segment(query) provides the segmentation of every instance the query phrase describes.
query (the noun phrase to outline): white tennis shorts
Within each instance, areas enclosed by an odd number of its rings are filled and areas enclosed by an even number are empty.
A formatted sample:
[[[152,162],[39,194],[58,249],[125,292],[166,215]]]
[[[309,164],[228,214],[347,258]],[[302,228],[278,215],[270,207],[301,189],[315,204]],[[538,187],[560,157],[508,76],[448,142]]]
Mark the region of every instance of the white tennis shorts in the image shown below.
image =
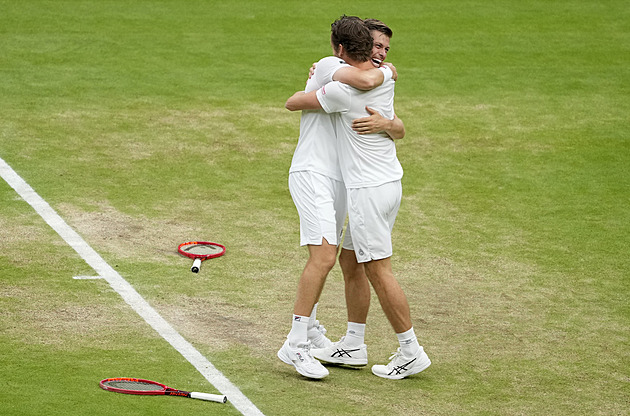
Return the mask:
[[[362,263],[391,257],[393,253],[391,234],[402,199],[402,188],[401,181],[399,180],[374,187],[348,189],[348,205],[349,225],[346,231],[343,248],[354,251],[358,262]]]
[[[309,171],[300,171],[289,173],[289,189],[300,218],[300,245],[321,245],[324,237],[329,244],[338,245],[340,241],[347,213],[346,190],[343,182],[332,179],[324,175]]]

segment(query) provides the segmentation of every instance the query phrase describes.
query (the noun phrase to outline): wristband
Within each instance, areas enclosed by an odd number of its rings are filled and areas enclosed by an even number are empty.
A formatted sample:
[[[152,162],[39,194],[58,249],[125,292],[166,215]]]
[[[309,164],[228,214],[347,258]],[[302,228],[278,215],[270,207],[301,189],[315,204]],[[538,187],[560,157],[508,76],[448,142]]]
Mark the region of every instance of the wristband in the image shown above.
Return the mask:
[[[393,71],[387,66],[382,66],[378,68],[384,73],[384,81],[389,79],[392,78],[393,78]]]

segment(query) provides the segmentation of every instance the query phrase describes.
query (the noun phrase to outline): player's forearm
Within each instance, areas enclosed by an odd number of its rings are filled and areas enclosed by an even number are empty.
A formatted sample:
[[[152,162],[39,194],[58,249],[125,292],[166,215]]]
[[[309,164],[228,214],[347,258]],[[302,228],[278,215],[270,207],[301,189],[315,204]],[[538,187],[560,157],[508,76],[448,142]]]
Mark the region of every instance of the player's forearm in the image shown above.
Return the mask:
[[[312,110],[321,109],[321,106],[316,96],[315,90],[311,92],[307,93],[299,91],[289,98],[285,104],[285,108],[291,111],[306,110]]]
[[[333,80],[342,82],[361,90],[370,90],[382,84],[384,80],[384,72],[376,68],[370,69],[369,70],[359,69],[355,67],[345,67],[336,71],[333,77]]]
[[[404,137],[406,133],[405,129],[404,124],[401,119],[400,119],[395,115],[393,121],[392,119],[384,131],[394,140],[400,139]]]

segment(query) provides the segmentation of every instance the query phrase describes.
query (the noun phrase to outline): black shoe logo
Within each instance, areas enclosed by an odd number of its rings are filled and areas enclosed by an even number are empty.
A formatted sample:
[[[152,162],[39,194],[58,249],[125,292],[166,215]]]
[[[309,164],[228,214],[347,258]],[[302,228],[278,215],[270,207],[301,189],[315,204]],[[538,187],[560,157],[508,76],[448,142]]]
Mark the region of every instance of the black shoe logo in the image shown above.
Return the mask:
[[[352,357],[351,353],[361,350],[358,348],[356,349],[347,350],[343,349],[337,349],[333,354],[332,352],[331,357],[345,357],[352,358]]]
[[[414,359],[400,366],[398,366],[394,367],[390,373],[387,374],[389,375],[399,375],[407,371],[408,371],[410,365],[415,362],[417,358],[414,358]]]

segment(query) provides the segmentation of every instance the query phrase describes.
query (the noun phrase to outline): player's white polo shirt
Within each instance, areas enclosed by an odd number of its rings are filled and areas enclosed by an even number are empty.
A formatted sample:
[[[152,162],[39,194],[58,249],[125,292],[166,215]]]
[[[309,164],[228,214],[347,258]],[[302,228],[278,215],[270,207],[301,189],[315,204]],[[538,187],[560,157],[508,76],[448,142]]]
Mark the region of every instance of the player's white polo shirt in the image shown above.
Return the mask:
[[[339,162],[346,188],[358,188],[376,186],[389,182],[402,179],[403,174],[402,167],[397,159],[395,143],[386,133],[377,133],[360,135],[352,130],[352,120],[370,115],[365,109],[366,105],[376,110],[383,116],[389,119],[394,119],[394,110],[393,106],[395,82],[386,74],[382,85],[370,91],[362,91],[345,84],[335,81],[325,85],[317,91],[317,97],[324,110],[329,113],[338,113],[338,146]]]
[[[348,207],[351,242],[344,244],[344,248],[353,249],[359,262],[384,259],[393,255],[391,233],[399,208],[402,195],[400,180],[403,174],[402,168],[397,158],[395,144],[386,133],[360,135],[351,129],[352,120],[370,115],[364,107],[368,106],[391,120],[394,116],[393,103],[395,82],[386,76],[386,80],[381,86],[369,91],[362,91],[338,82],[334,82],[327,84],[317,91],[317,97],[325,112],[337,113],[339,159],[343,177],[348,193]]]
[[[300,123],[300,134],[289,172],[308,171],[313,171],[339,181],[342,179],[337,152],[336,133],[334,125],[333,116],[321,110],[303,110]],[[343,66],[349,66],[342,59],[333,56],[322,58],[318,63],[313,76],[307,81],[305,92],[315,91],[331,81],[335,72]]]

